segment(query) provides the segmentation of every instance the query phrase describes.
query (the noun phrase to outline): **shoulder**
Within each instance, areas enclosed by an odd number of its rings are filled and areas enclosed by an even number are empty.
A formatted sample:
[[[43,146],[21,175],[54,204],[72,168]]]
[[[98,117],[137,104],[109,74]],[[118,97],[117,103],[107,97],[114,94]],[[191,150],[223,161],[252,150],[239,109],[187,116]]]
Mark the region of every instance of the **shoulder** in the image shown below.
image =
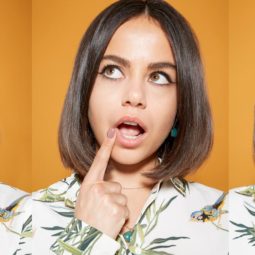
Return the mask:
[[[201,209],[208,208],[215,208],[213,209],[224,211],[224,214],[228,212],[228,192],[200,183],[196,182],[189,182],[189,189],[187,193],[187,198],[190,202],[191,200],[192,205],[197,205],[197,209]]]
[[[198,199],[205,202],[212,203],[222,203],[226,204],[228,201],[228,192],[209,186],[206,185],[201,183],[195,182],[191,182],[189,186],[190,188],[190,194],[191,198],[196,199]]]
[[[225,192],[219,189],[209,186],[206,185],[201,183],[195,182],[189,182],[189,184],[190,194],[193,195],[199,196],[207,198],[218,196]]]
[[[55,200],[56,199],[57,201],[57,197],[54,196],[58,194],[62,197],[65,197],[72,188],[73,191],[74,187],[77,191],[79,187],[79,183],[78,180],[75,175],[76,174],[71,174],[71,175],[56,182],[47,187],[40,189],[32,193],[32,195],[34,199],[38,199],[42,198],[43,199],[47,202],[51,202]]]
[[[175,204],[176,208],[182,208],[182,211],[185,211],[193,220],[193,218],[198,220],[196,221],[200,221],[199,215],[200,216],[208,213],[208,211],[219,214],[220,216],[224,216],[224,221],[227,221],[228,209],[228,193],[218,189],[196,182],[189,182],[183,179],[178,179],[177,182],[172,180],[165,182],[162,188],[163,198],[171,197],[175,197]],[[201,221],[206,221],[208,218],[201,218]]]
[[[28,193],[12,186],[8,185],[4,183],[0,183],[0,207],[4,207],[9,205],[10,202],[14,200],[23,196],[25,197],[27,195],[28,197]]]
[[[32,193],[33,207],[34,211],[34,215],[37,215],[38,213],[43,216],[42,211],[51,212],[55,211],[55,207],[66,210],[74,209],[78,193],[80,186],[78,179],[75,174],[71,174],[69,177],[61,179],[61,180],[56,182],[45,188],[36,191]]]
[[[164,183],[164,191],[166,192],[174,188],[176,190],[176,194],[179,195],[181,194],[184,200],[193,200],[197,202],[204,203],[208,203],[222,199],[226,200],[228,193],[221,190],[201,183],[189,181],[179,178],[174,178]]]

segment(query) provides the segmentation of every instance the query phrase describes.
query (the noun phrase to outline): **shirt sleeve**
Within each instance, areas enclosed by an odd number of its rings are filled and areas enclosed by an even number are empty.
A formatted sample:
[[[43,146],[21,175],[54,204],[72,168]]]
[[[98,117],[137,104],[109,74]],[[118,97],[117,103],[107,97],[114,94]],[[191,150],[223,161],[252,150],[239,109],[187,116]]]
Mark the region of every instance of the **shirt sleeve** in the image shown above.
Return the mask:
[[[120,248],[120,244],[115,240],[97,229],[78,219],[74,217],[56,241],[51,247],[51,250],[56,254],[78,254],[83,255],[87,254],[94,255],[114,255]]]

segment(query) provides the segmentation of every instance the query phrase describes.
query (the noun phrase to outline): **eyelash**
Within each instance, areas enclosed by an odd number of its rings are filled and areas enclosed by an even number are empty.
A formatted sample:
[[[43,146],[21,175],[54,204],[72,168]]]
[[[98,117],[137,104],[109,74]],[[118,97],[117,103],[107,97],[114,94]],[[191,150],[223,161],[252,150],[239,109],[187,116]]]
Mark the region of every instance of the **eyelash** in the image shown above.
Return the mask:
[[[103,78],[107,78],[106,79],[115,81],[119,79],[114,78],[110,78],[104,75],[104,73],[107,69],[107,68],[111,67],[112,68],[116,68],[122,73],[121,69],[116,65],[110,64],[108,64],[104,66],[101,72],[97,73],[103,76]],[[169,76],[169,75],[162,71],[158,70],[157,70],[153,72],[152,75],[157,73],[162,75],[165,76],[165,77],[169,83],[170,84],[174,83],[170,77]],[[163,85],[169,85],[167,84],[160,84]]]

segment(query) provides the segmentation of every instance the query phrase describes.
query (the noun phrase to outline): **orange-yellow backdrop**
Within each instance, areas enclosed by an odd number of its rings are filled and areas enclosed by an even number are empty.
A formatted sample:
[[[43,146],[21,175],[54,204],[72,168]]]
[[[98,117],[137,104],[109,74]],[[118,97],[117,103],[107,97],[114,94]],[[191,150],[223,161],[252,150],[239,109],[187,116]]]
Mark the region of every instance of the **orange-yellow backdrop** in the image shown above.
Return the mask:
[[[1,19],[6,19],[0,25],[6,31],[5,40],[0,40],[0,49],[1,55],[0,64],[1,80],[0,138],[0,180],[29,191],[44,187],[71,173],[64,169],[60,161],[57,146],[57,129],[64,98],[70,78],[74,59],[79,42],[84,31],[97,13],[113,1],[94,0],[92,3],[81,0],[70,1],[56,0],[33,0],[33,4],[29,1],[10,0],[1,6],[0,15]],[[243,22],[242,18],[254,5],[252,1],[233,1],[233,5],[228,5],[228,1],[216,0],[195,0],[189,1],[171,0],[170,3],[183,13],[190,22],[199,38],[207,75],[208,90],[212,108],[215,125],[215,141],[213,150],[210,157],[197,173],[189,178],[224,190],[228,190],[228,179],[231,185],[249,184],[254,176],[254,170],[251,158],[252,117],[254,88],[250,75],[250,81],[245,84],[229,85],[229,53],[236,56],[230,58],[232,62],[230,68],[231,80],[237,81],[238,76],[241,80],[245,73],[248,79],[246,63],[236,66],[241,55],[242,44],[236,39],[251,30],[235,30],[237,19]],[[250,6],[242,12],[238,12],[245,2]],[[31,58],[30,51],[32,45],[32,77],[31,74]],[[248,104],[245,92],[251,98]],[[250,50],[254,46],[250,37]],[[235,146],[235,150],[229,150],[229,146]],[[240,121],[245,113],[248,117]],[[235,108],[239,109],[240,114],[236,114]],[[15,126],[10,116],[16,121]],[[231,32],[229,38],[229,23]],[[233,177],[227,176],[233,172]],[[235,166],[242,164],[242,168]],[[251,12],[249,18],[253,17]]]
[[[31,105],[31,42],[31,1],[24,1],[12,0],[8,1],[0,0],[0,92],[0,180],[13,185],[27,190],[31,190],[31,161],[32,157],[31,152],[32,131],[31,122],[31,114],[32,110]]]
[[[242,1],[238,0],[231,0],[229,8],[230,19],[229,20],[229,94],[229,176],[229,186],[232,187],[254,183],[255,184],[255,167],[252,157],[252,140],[253,118],[255,102],[254,64],[255,54],[255,18],[254,14],[255,6],[255,1],[251,0],[246,0]]]

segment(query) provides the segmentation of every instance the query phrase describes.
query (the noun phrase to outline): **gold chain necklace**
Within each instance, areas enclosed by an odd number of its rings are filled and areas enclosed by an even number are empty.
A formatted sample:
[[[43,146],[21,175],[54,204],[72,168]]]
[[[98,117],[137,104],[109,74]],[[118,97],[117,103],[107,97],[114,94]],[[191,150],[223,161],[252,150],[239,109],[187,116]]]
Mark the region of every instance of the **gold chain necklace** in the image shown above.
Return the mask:
[[[145,187],[122,187],[122,189],[143,189],[147,187]]]

